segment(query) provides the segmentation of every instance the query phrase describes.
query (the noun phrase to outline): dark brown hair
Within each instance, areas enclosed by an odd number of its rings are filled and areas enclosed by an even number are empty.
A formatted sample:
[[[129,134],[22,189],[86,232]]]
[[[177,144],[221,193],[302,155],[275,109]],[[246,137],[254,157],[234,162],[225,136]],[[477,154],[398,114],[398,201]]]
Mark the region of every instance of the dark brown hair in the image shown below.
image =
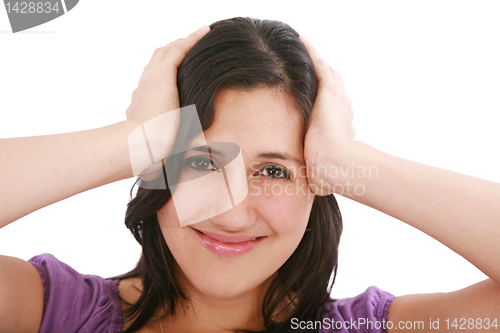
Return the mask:
[[[212,23],[211,29],[188,53],[178,70],[178,87],[181,107],[195,104],[203,131],[210,127],[214,118],[214,102],[217,92],[224,88],[253,89],[259,87],[278,88],[291,96],[303,119],[304,134],[316,95],[318,83],[314,67],[306,49],[299,40],[297,32],[284,22],[237,17]],[[266,330],[260,332],[291,332],[291,317],[301,320],[321,320],[325,302],[331,300],[329,294],[334,281],[337,268],[338,245],[342,228],[341,216],[334,195],[315,197],[309,219],[307,232],[292,255],[279,269],[275,278],[269,288],[262,305],[262,313]],[[133,277],[142,277],[143,290],[138,301],[127,309],[126,315],[134,320],[125,333],[135,332],[145,324],[160,306],[165,307],[168,316],[175,314],[177,301],[181,298],[188,300],[188,296],[176,280],[174,273],[178,266],[165,241],[158,222],[156,213],[171,197],[171,191],[150,189],[141,186],[127,208],[125,223],[142,247],[142,254],[136,267],[131,271],[115,278],[123,279]],[[279,322],[273,319],[273,313],[293,294],[293,305],[289,305],[287,319]],[[178,135],[185,137],[176,144],[196,134],[189,128],[189,120],[182,119]],[[181,161],[169,158],[164,166],[168,168]],[[251,332],[246,329],[239,332]]]

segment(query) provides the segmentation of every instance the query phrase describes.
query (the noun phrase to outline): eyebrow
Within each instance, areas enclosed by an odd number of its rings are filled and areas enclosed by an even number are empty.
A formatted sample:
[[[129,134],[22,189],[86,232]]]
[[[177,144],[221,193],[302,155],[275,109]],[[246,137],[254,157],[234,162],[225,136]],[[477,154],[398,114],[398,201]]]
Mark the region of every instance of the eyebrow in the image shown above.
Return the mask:
[[[288,153],[284,152],[264,152],[266,153],[261,153],[255,156],[259,157],[257,158],[277,159],[288,161],[292,161],[303,167],[304,164],[305,163],[298,158]]]
[[[224,156],[224,154],[215,149],[214,150],[211,146],[209,151],[207,144],[203,146],[193,147],[188,147],[187,150],[199,151],[200,152],[210,153],[215,155]]]
[[[264,152],[256,155],[257,158],[272,159],[277,159],[286,161],[290,161],[294,162],[300,166],[304,166],[304,162],[298,158],[288,153],[284,152]],[[211,147],[209,152],[208,145],[193,147],[192,146],[188,147],[188,150],[198,151],[201,152],[210,153],[215,155],[224,156],[224,153],[220,152],[217,150]]]

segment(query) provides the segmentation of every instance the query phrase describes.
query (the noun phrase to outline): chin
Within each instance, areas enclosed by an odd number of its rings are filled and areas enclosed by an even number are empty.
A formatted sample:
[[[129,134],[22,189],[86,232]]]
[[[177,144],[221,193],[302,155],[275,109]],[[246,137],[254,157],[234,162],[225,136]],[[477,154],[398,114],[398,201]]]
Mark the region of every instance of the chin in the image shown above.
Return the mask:
[[[217,269],[210,270],[202,272],[192,272],[188,275],[182,273],[184,281],[188,286],[188,291],[198,293],[206,297],[217,299],[235,299],[260,293],[263,297],[269,285],[276,273],[267,275],[260,273],[263,275],[256,276],[251,274],[251,272],[239,273],[237,271],[224,273]]]

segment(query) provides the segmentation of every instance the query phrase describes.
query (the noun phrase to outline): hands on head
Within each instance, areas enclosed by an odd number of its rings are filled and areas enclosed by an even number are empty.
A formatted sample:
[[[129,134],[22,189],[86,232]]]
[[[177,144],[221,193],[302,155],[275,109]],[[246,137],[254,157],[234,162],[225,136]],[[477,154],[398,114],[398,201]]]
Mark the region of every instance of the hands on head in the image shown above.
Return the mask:
[[[126,112],[127,120],[137,127],[129,134],[129,151],[133,174],[146,181],[152,181],[159,176],[164,165],[162,161],[170,154],[175,143],[181,116],[178,90],[177,85],[177,71],[182,61],[191,48],[210,30],[209,26],[204,26],[185,38],[181,38],[155,50],[149,64],[145,67],[140,79],[138,86],[132,94],[132,102]]]
[[[318,91],[306,134],[304,148],[304,158],[307,165],[309,186],[312,192],[318,195],[327,195],[333,193],[337,188],[336,183],[341,179],[332,179],[327,172],[322,172],[333,167],[340,167],[345,164],[344,160],[347,152],[351,149],[350,143],[354,142],[355,132],[352,122],[354,115],[351,105],[351,101],[347,96],[339,73],[325,62],[321,57],[315,47],[305,38],[301,36],[300,39],[308,51],[316,70],[318,81]]]
[[[137,89],[133,92],[131,104],[127,110],[127,120],[139,126],[148,124],[147,129],[142,129],[147,135],[146,143],[150,150],[150,154],[141,156],[144,160],[139,172],[134,171],[134,175],[140,174],[141,178],[147,181],[151,181],[159,175],[162,168],[162,159],[166,158],[173,147],[180,120],[179,103],[177,84],[177,69],[188,52],[210,29],[205,25],[185,38],[178,39],[156,50],[141,76]],[[325,62],[311,43],[303,37],[299,38],[309,53],[315,67],[318,81],[318,89],[316,98],[306,134],[304,156],[307,166],[310,190],[316,195],[327,195],[334,192],[335,186],[329,186],[339,180],[331,179],[326,179],[327,175],[318,171],[327,166],[342,165],[342,152],[347,152],[350,143],[354,141],[355,131],[352,122],[354,114],[351,107],[351,102],[345,93],[344,85],[338,72]]]

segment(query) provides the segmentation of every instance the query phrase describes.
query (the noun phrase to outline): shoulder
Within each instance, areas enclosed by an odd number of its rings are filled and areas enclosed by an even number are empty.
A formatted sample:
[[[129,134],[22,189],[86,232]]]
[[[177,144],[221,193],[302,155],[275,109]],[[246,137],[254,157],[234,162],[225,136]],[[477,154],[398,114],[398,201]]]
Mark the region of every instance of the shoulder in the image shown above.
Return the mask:
[[[325,304],[325,310],[320,332],[324,333],[329,332],[384,332],[384,328],[388,318],[389,307],[395,296],[372,285],[364,292],[354,297],[342,299],[331,302]]]
[[[123,322],[123,330],[126,330],[132,324],[133,320],[130,318],[125,316],[125,312],[129,306],[137,302],[141,295],[142,289],[142,279],[139,277],[133,277],[120,280],[120,281],[117,287],[119,291],[120,296],[123,301],[122,304],[122,312],[124,313]]]
[[[46,253],[27,260],[38,270],[42,279],[44,302],[44,309],[40,332],[76,332],[85,327],[84,331],[93,332],[120,332],[123,324],[119,292],[117,286],[119,280],[107,280],[99,276],[81,274],[52,255]]]
[[[0,255],[0,332],[38,332],[42,321],[43,305],[43,288],[40,276],[35,268],[29,263],[24,260],[15,257]]]

